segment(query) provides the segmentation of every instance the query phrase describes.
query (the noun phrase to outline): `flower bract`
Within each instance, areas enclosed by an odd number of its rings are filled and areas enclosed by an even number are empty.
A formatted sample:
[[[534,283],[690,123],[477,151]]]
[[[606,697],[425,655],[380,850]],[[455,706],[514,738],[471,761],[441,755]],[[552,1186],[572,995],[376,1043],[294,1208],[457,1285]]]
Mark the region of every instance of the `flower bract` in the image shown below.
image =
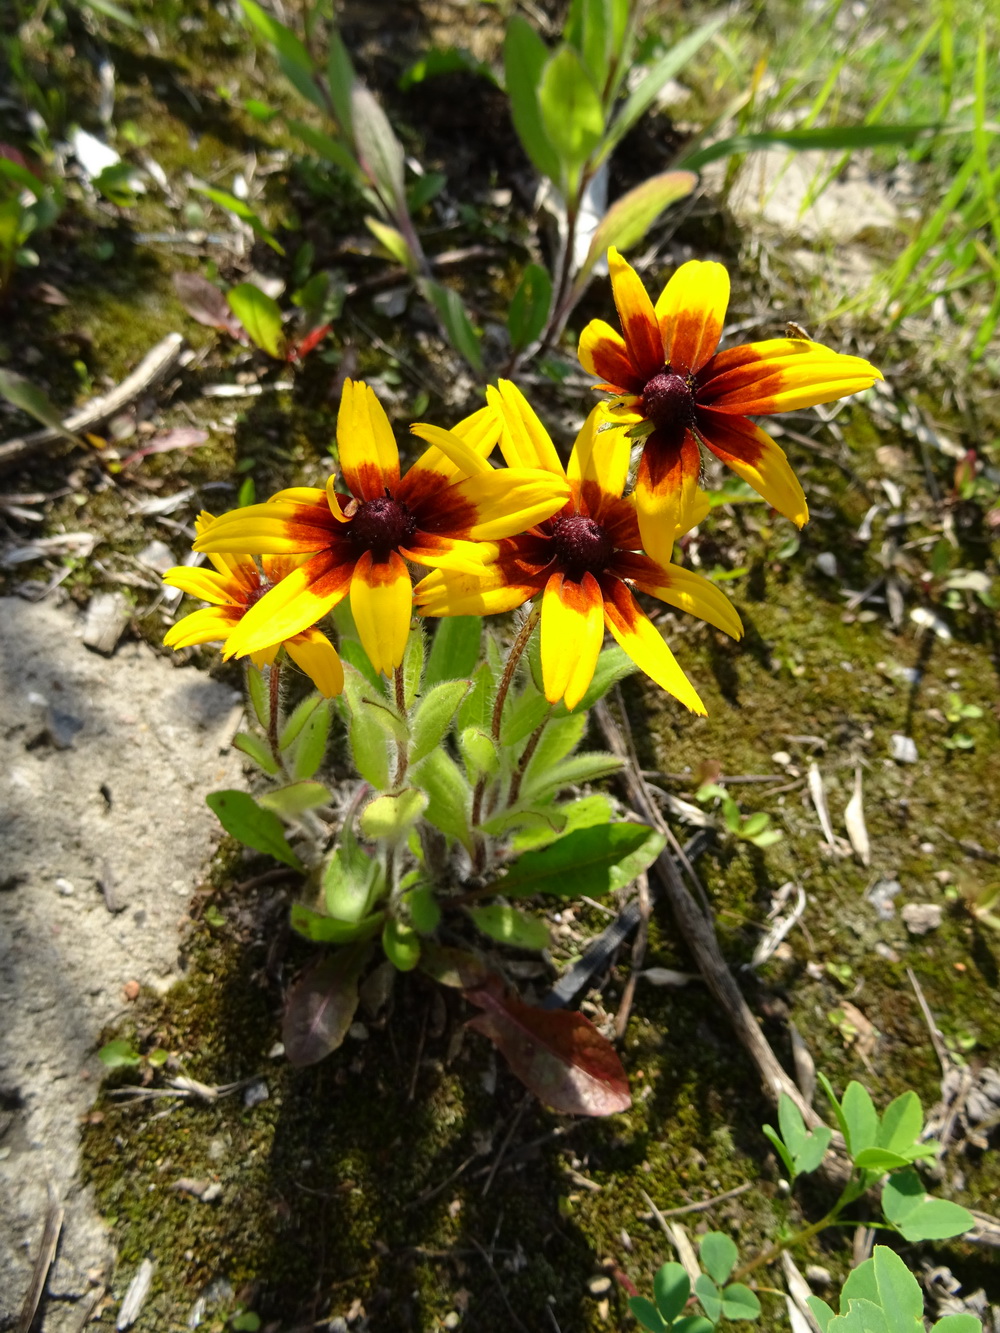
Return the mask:
[[[634,269],[612,247],[607,254],[614,298],[622,330],[620,334],[603,320],[591,320],[579,338],[579,359],[586,370],[602,378],[599,387],[615,395],[611,416],[645,439],[634,491],[644,547],[656,559],[668,559],[683,513],[697,486],[701,461],[699,446],[704,445],[779,511],[801,527],[809,516],[803,491],[780,446],[749,418],[826,403],[867,388],[882,377],[877,369],[859,357],[840,354],[805,338],[777,338],[717,351],[731,291],[728,273],[720,263],[693,261],[681,265],[654,304]]]
[[[164,638],[166,647],[177,649],[207,642],[220,642],[226,645],[247,614],[268,592],[291,574],[299,562],[295,557],[264,555],[260,569],[252,556],[214,553],[208,555],[214,569],[175,566],[164,574],[164,582],[211,604],[188,615],[173,625]],[[319,691],[329,698],[343,690],[344,672],[337,651],[326,635],[313,626],[307,626],[290,636],[278,638],[254,652],[251,656],[255,666],[271,665],[282,646],[292,659],[313,681]],[[196,531],[200,536],[213,522],[213,515],[203,511],[196,520]]]
[[[671,564],[663,565],[642,552],[635,508],[622,494],[629,472],[630,442],[621,431],[600,431],[608,423],[604,405],[594,408],[576,439],[566,473],[544,425],[513,383],[504,381],[487,395],[504,424],[500,447],[510,466],[536,466],[568,478],[571,497],[558,513],[535,526],[531,532],[495,543],[483,553],[483,566],[477,571],[432,570],[415,589],[417,603],[426,615],[486,614],[511,610],[541,595],[541,663],[546,699],[575,708],[591,684],[606,627],[638,666],[662,687],[695,712],[705,713],[704,706],[661,635],[635,600],[634,588],[699,617],[738,639],[743,632],[739,617],[725,595],[704,577]],[[706,510],[693,501],[687,513],[692,525]]]
[[[412,612],[412,585],[406,562],[462,568],[478,562],[472,543],[511,536],[548,516],[565,502],[567,482],[535,468],[495,469],[486,461],[500,432],[494,412],[485,407],[451,431],[432,426],[412,427],[431,445],[401,477],[399,454],[389,420],[368,384],[346,380],[338,416],[337,433],[340,467],[347,492],[338,490],[332,475],[324,488],[299,487],[279,492],[268,502],[233,511],[217,519],[195,544],[195,549],[219,552],[305,554],[309,557],[249,611],[227,640],[226,655],[248,656],[315,623],[348,595],[363,648],[376,671],[389,673],[402,663]]]

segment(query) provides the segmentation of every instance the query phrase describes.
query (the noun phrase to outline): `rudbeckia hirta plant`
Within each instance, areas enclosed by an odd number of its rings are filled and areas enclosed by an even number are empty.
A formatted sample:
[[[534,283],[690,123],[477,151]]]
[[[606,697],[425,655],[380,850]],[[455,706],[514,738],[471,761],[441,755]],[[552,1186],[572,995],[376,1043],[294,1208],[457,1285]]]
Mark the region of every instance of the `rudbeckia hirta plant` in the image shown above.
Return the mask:
[[[541,596],[541,663],[546,699],[573,709],[591,684],[606,627],[628,655],[653,680],[696,713],[706,710],[660,633],[636,601],[633,587],[703,619],[737,639],[743,633],[739,617],[725,595],[704,577],[672,564],[664,565],[643,554],[634,504],[623,495],[629,468],[630,442],[622,432],[601,431],[608,419],[603,404],[593,410],[578,435],[565,472],[547,431],[516,385],[502,380],[498,389],[488,389],[488,400],[502,421],[501,450],[510,467],[536,467],[568,479],[571,496],[558,513],[536,525],[531,532],[483,548],[480,570],[433,570],[414,590],[422,612],[431,616],[485,614],[512,610],[534,597]],[[693,500],[686,515],[690,527],[703,516],[706,507]]]
[[[210,642],[220,642],[225,646],[250,610],[273,588],[292,573],[300,561],[294,557],[263,555],[260,568],[251,556],[213,553],[209,555],[213,570],[176,565],[163,575],[168,585],[209,603],[208,607],[191,613],[174,624],[164,638],[165,646],[177,649]],[[281,647],[306,674],[325,697],[340,694],[344,681],[343,669],[336,650],[324,633],[313,626],[308,626],[289,636],[278,638],[254,652],[252,658],[255,667],[272,666]],[[215,521],[210,513],[203,511],[196,520],[196,533],[200,536]]]
[[[412,585],[407,563],[464,568],[476,562],[474,543],[508,537],[547,517],[563,504],[569,489],[565,479],[535,468],[495,469],[486,461],[500,431],[493,411],[484,408],[451,430],[419,425],[412,429],[432,444],[403,476],[390,421],[368,384],[346,380],[336,429],[340,469],[347,491],[339,490],[332,475],[325,488],[297,487],[277,493],[270,501],[222,515],[199,537],[194,549],[213,552],[300,554],[309,557],[251,608],[226,640],[225,656],[249,656],[316,623],[347,595],[363,647],[376,672],[391,674],[402,662],[412,615]]]
[[[718,351],[730,294],[729,274],[719,262],[686,262],[674,274],[654,304],[634,269],[612,247],[607,254],[614,298],[622,329],[620,334],[603,320],[591,320],[581,335],[578,355],[584,368],[604,381],[598,387],[614,395],[611,416],[645,441],[634,490],[644,548],[657,559],[668,559],[680,520],[697,486],[701,466],[700,446],[706,447],[764,497],[773,507],[801,527],[809,517],[805,497],[781,447],[749,418],[827,403],[870,387],[882,374],[862,358],[842,354],[803,338],[775,338]]]

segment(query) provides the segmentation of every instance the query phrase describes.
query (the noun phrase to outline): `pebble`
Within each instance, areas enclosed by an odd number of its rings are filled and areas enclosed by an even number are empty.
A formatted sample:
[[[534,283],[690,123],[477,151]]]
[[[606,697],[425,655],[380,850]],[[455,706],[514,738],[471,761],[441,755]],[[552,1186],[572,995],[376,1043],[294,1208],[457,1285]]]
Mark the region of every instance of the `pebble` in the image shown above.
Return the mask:
[[[250,1109],[268,1100],[269,1096],[269,1090],[265,1081],[261,1079],[256,1081],[244,1090],[243,1103],[245,1108]]]
[[[348,1036],[354,1040],[361,1041],[366,1041],[369,1037],[369,1031],[367,1026],[361,1022],[353,1022],[348,1031]]]
[[[75,892],[75,886],[69,879],[62,877],[56,879],[55,884],[60,894],[64,896],[72,896]]]
[[[890,739],[890,756],[899,763],[916,763],[918,758],[918,752],[915,743],[911,738],[900,733],[893,733]]]
[[[924,935],[940,926],[942,919],[942,908],[939,904],[910,902],[902,908],[901,917],[910,934],[920,936]]]
[[[805,1270],[805,1276],[807,1280],[811,1285],[823,1288],[828,1288],[832,1282],[832,1278],[830,1272],[822,1266],[814,1264],[809,1264]]]
[[[461,1315],[456,1311],[451,1311],[443,1318],[443,1324],[446,1329],[454,1329],[458,1328],[461,1322]]]
[[[611,1290],[612,1284],[612,1279],[604,1274],[590,1279],[587,1284],[589,1293],[594,1296],[603,1296]]]

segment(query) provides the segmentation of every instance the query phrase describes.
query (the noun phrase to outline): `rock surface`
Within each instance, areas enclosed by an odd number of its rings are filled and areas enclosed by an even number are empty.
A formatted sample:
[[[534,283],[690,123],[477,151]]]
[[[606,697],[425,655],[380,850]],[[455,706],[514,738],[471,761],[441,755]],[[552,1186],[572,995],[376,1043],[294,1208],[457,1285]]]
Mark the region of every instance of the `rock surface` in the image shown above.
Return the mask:
[[[191,896],[218,839],[219,828],[203,800],[206,790],[240,783],[239,758],[229,745],[243,707],[239,695],[191,667],[179,669],[141,643],[124,643],[109,660],[83,647],[83,619],[75,609],[0,598],[0,675],[4,698],[0,753],[0,1286],[0,1328],[15,1317],[27,1290],[48,1207],[47,1182],[66,1209],[62,1238],[43,1301],[45,1333],[61,1333],[79,1323],[78,1299],[107,1276],[112,1257],[105,1230],[77,1176],[79,1121],[94,1097],[102,1068],[95,1055],[101,1029],[123,1011],[139,987],[165,988],[176,975],[179,938]]]

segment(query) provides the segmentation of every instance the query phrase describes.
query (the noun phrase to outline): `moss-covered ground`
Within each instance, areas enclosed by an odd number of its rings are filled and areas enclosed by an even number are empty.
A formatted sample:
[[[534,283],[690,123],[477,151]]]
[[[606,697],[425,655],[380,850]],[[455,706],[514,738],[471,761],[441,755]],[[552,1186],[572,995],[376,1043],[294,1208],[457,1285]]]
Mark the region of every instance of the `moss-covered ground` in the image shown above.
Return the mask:
[[[308,956],[288,935],[284,889],[238,886],[266,864],[240,862],[229,848],[212,870],[185,941],[187,978],[162,998],[141,997],[120,1037],[171,1053],[169,1070],[211,1085],[262,1079],[268,1098],[126,1100],[112,1094],[135,1076],[114,1075],[84,1129],[84,1171],[118,1244],[117,1294],[145,1256],[157,1266],[139,1329],[180,1329],[206,1292],[209,1328],[247,1307],[277,1331],[367,1313],[373,1331],[466,1329],[582,1332],[629,1325],[619,1271],[643,1290],[670,1251],[646,1199],[667,1210],[748,1185],[748,1190],[687,1222],[729,1230],[747,1255],[829,1201],[819,1185],[788,1198],[760,1126],[772,1116],[752,1066],[698,982],[674,991],[640,981],[621,1051],[633,1088],[633,1109],[606,1121],[569,1122],[538,1107],[464,1023],[462,1002],[415,975],[398,978],[390,1008],[318,1067],[294,1071],[276,1054],[283,990]],[[676,653],[708,705],[708,719],[692,718],[640,679],[625,681],[620,696],[642,763],[658,786],[688,801],[711,772],[774,779],[731,787],[744,813],[766,811],[786,836],[766,853],[723,834],[697,864],[733,969],[748,963],[778,888],[791,880],[809,897],[804,917],[772,960],[738,976],[778,1053],[789,1065],[792,1022],[836,1087],[862,1077],[881,1106],[909,1086],[931,1105],[941,1073],[907,973],[911,968],[956,1059],[996,1064],[1000,1039],[999,937],[970,909],[999,884],[996,622],[986,603],[946,587],[949,570],[995,571],[981,521],[986,499],[959,500],[953,465],[857,406],[842,415],[843,442],[816,453],[786,440],[813,506],[802,536],[757,504],[718,509],[687,556],[726,581],[748,631],[739,645],[678,616],[664,621]],[[45,531],[93,529],[104,571],[119,569],[155,534],[132,502],[188,484],[221,509],[250,476],[259,495],[324,474],[340,373],[381,375],[402,437],[413,395],[427,387],[429,419],[460,414],[446,390],[457,369],[420,322],[349,313],[304,368],[269,366],[188,319],[171,284],[180,267],[237,282],[245,270],[211,248],[143,240],[187,216],[153,200],[125,210],[80,199],[62,216],[37,278],[60,289],[68,304],[39,302],[23,283],[9,303],[3,357],[66,404],[120,378],[163,333],[181,328],[200,357],[168,395],[162,423],[207,428],[204,447],[147,458],[138,474],[57,449],[11,488],[53,491]],[[246,35],[211,5],[134,7],[173,39],[154,54],[119,29],[111,40],[120,111],[172,182],[187,172],[215,181],[282,145],[276,131],[243,110],[246,96],[283,97],[248,60]],[[480,207],[446,232],[447,244],[494,244],[502,259],[470,282],[484,301],[507,290],[528,227],[518,206],[506,212],[487,197],[503,169],[525,169],[490,91],[451,75],[447,100],[422,87],[408,104],[385,80],[380,46],[352,14],[360,61],[404,118],[430,125],[426,161],[467,149],[467,169],[484,173]],[[270,179],[259,206],[291,250],[305,237],[346,282],[371,274],[383,262],[341,254],[364,231],[356,197],[293,165]],[[872,865],[825,844],[806,784],[809,762],[819,765],[837,834],[860,769]],[[992,1212],[1000,1181],[992,1152],[949,1157],[941,1191]],[[93,38],[77,27],[49,58],[82,105],[94,103]],[[235,403],[200,396],[204,387],[250,368],[295,387]],[[687,223],[680,240],[735,262],[739,241],[718,212]],[[925,618],[892,624],[884,601],[851,599],[889,569]],[[690,967],[668,914],[656,907],[644,966]],[[989,453],[997,422],[985,397],[947,423],[955,438]],[[956,1243],[934,1249],[968,1285],[998,1286],[981,1251]],[[907,390],[935,409],[945,385],[920,379],[918,353],[883,345]],[[643,130],[624,157],[620,187],[663,165],[664,146]],[[539,409],[555,424],[579,415],[586,393],[542,386]],[[850,1257],[841,1234],[818,1238],[804,1255],[842,1275]],[[940,905],[940,926],[912,937],[900,920],[906,901]],[[902,536],[885,528],[886,476],[915,509]],[[613,1013],[629,971],[627,951],[592,1002]],[[894,915],[882,920],[864,894],[879,879],[899,881]],[[81,563],[66,584],[82,602],[105,576]],[[763,275],[746,271],[735,305],[772,296]],[[958,728],[945,716],[955,693],[983,714]],[[163,626],[139,595],[137,630],[157,642]],[[915,764],[889,757],[895,733],[915,741]],[[260,245],[252,261],[267,273],[286,269]],[[860,1034],[842,1009],[846,1000],[875,1027]],[[221,1186],[207,1203],[177,1181]],[[784,1318],[776,1298],[765,1296],[765,1328]],[[606,289],[577,318],[608,314]],[[595,933],[605,919],[586,908],[577,921]],[[857,532],[875,503],[874,538]],[[441,105],[463,108],[460,133]],[[946,745],[963,728],[972,748]],[[114,1325],[110,1303],[96,1326]]]

